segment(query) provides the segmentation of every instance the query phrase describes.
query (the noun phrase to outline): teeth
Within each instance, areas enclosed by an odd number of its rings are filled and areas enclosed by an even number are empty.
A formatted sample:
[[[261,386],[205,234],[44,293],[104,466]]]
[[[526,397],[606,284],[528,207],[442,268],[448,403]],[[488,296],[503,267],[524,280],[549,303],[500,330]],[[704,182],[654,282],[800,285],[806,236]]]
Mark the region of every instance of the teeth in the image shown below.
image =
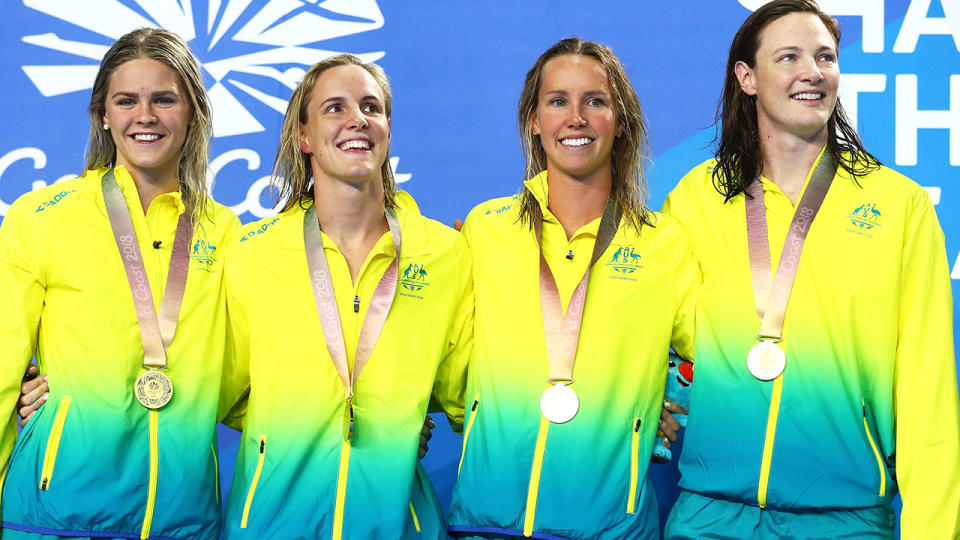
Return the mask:
[[[561,140],[561,144],[566,146],[577,147],[585,145],[591,142],[591,139],[587,137],[579,137],[581,138],[565,139]]]
[[[801,100],[814,100],[821,99],[823,95],[820,93],[807,92],[809,93],[799,93],[794,95],[792,99]]]
[[[341,144],[340,147],[342,150],[359,149],[363,149],[368,150],[370,147],[370,142],[363,140],[351,140]]]
[[[161,137],[157,134],[135,134],[134,136],[135,140],[140,141],[154,141],[159,139]]]

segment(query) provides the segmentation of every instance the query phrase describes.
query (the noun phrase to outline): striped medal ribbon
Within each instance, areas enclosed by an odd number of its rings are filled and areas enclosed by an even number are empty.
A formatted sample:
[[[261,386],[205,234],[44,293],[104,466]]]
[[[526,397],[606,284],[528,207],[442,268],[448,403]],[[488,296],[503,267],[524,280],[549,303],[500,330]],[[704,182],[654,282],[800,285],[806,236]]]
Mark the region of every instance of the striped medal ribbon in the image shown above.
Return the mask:
[[[610,245],[619,225],[620,214],[612,197],[608,197],[598,231],[591,259],[586,271],[572,295],[565,316],[562,310],[559,292],[555,279],[543,254],[541,238],[542,214],[534,218],[534,227],[539,250],[539,276],[541,307],[549,368],[548,386],[541,396],[540,406],[543,416],[553,423],[564,423],[569,421],[578,413],[579,399],[576,393],[570,386],[574,381],[572,377],[583,314],[590,270]]]
[[[346,347],[328,263],[324,253],[320,225],[314,204],[305,212],[303,228],[305,250],[312,287],[326,347],[345,390],[343,417],[343,441],[350,441],[355,434],[354,409],[354,386],[372,351],[383,328],[397,289],[401,241],[401,232],[397,217],[393,209],[386,209],[385,215],[394,244],[395,256],[379,281],[371,300],[359,334],[354,359],[354,370],[350,371],[346,354]]]
[[[173,387],[171,380],[164,372],[167,367],[166,352],[175,333],[187,278],[189,262],[188,247],[192,237],[192,224],[187,212],[181,213],[178,219],[167,276],[167,281],[158,313],[154,310],[153,297],[129,211],[116,179],[114,169],[110,169],[102,178],[101,185],[108,217],[125,270],[131,291],[144,353],[142,366],[146,371],[137,378],[134,387],[134,396],[147,409],[160,409],[172,399]]]
[[[775,276],[771,275],[771,262],[763,190],[760,178],[749,184],[746,191],[749,196],[745,198],[747,231],[751,273],[756,308],[761,321],[760,329],[756,336],[759,342],[752,347],[747,355],[747,367],[755,378],[765,381],[773,380],[782,374],[786,366],[786,357],[781,344],[786,308],[796,276],[804,241],[828,191],[835,175],[837,166],[832,154],[824,149],[816,165],[805,192],[795,212],[785,240]]]

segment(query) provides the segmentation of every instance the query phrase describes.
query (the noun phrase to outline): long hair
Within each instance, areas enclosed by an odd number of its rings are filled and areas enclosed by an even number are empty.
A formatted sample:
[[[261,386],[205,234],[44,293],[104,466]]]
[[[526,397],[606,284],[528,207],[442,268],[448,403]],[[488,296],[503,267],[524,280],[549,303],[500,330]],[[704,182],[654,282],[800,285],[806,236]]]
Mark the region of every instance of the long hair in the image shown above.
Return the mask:
[[[117,148],[108,131],[103,128],[107,93],[111,75],[123,64],[134,59],[149,58],[170,67],[179,77],[180,86],[191,106],[191,117],[187,128],[187,132],[178,160],[178,179],[183,203],[193,222],[197,225],[208,209],[209,197],[207,179],[212,122],[209,102],[198,63],[184,40],[174,33],[158,28],[141,28],[125,34],[112,45],[103,58],[95,79],[88,107],[91,126],[87,147],[85,170],[116,165]]]
[[[735,73],[735,65],[741,61],[754,68],[762,30],[773,21],[792,13],[808,13],[816,15],[832,35],[838,50],[841,33],[837,21],[821,11],[814,0],[775,0],[764,5],[749,16],[737,32],[731,44],[728,56],[723,93],[717,109],[715,120],[717,134],[714,140],[717,164],[713,171],[713,181],[716,188],[728,201],[739,193],[745,193],[746,187],[760,176],[763,166],[758,129],[756,98],[743,92]],[[879,160],[867,151],[856,131],[850,124],[838,99],[827,125],[827,149],[839,165],[856,180],[881,166]]]
[[[310,161],[310,155],[303,152],[300,146],[300,127],[308,122],[308,109],[312,92],[320,75],[328,69],[339,66],[356,65],[367,71],[377,83],[384,95],[384,105],[386,117],[391,119],[392,109],[392,93],[387,76],[381,67],[375,64],[367,64],[357,57],[349,54],[340,54],[321,61],[308,70],[290,98],[282,127],[280,141],[272,173],[272,182],[276,198],[276,204],[284,203],[281,211],[285,211],[301,203],[303,199],[313,199],[312,185],[313,173]],[[390,164],[388,151],[381,168],[385,207],[390,208],[395,207],[396,184]]]
[[[606,73],[616,110],[618,126],[622,128],[622,134],[614,140],[611,157],[612,175],[611,195],[624,220],[638,230],[643,225],[652,225],[652,218],[646,203],[648,192],[643,162],[649,159],[649,136],[639,99],[621,63],[613,51],[607,46],[573,37],[559,41],[542,54],[527,74],[518,105],[518,125],[526,165],[524,179],[532,178],[547,168],[547,158],[539,136],[533,133],[531,121],[536,113],[542,81],[543,70],[548,61],[561,55],[579,55],[591,58],[600,63]],[[540,214],[540,207],[532,193],[521,185],[520,222],[530,227]]]

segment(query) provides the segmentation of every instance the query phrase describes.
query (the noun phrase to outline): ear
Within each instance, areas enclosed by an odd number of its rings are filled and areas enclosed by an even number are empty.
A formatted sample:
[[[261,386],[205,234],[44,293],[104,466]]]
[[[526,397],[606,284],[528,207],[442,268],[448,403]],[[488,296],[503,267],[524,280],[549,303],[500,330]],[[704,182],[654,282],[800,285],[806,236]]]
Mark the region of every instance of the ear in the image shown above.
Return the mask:
[[[389,117],[387,120],[387,136],[388,144],[392,139],[392,125],[391,120]]]
[[[534,111],[534,113],[531,117],[530,121],[531,127],[533,134],[538,136],[541,135],[540,128],[538,120],[537,115]]]
[[[302,152],[309,155],[313,153],[309,142],[306,136],[304,125],[300,124],[298,136],[299,141],[299,145]]]
[[[753,96],[757,95],[754,77],[754,71],[744,61],[738,61],[734,67],[734,71],[743,92],[748,95]]]

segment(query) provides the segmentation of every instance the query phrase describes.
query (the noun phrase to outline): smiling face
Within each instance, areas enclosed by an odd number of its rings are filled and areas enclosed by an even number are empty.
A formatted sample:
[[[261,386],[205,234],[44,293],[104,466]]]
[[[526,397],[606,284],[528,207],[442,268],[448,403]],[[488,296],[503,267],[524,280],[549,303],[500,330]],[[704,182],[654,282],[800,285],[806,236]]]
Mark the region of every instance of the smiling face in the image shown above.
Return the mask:
[[[534,134],[538,135],[547,158],[547,168],[550,174],[564,174],[580,180],[592,178],[600,174],[611,175],[611,154],[614,141],[619,132],[616,114],[606,72],[598,61],[587,56],[568,54],[555,57],[544,64],[536,111],[530,121]]]
[[[806,140],[825,142],[827,135],[827,124],[836,106],[839,77],[836,43],[833,35],[814,13],[790,13],[773,21],[761,31],[753,69],[741,60],[734,68],[743,93],[756,97],[757,122],[761,138],[783,134],[790,134]]]
[[[136,179],[144,175],[164,182],[176,182],[178,177],[178,164],[192,114],[190,103],[183,91],[179,76],[170,67],[153,59],[139,58],[121,64],[110,76],[104,107],[103,122],[110,127],[109,132],[117,149],[115,165],[125,167]]]
[[[377,82],[363,67],[355,65],[343,65],[327,69],[317,79],[305,108],[307,121],[300,124],[300,148],[304,153],[309,154],[314,178],[319,181],[325,178],[359,182],[371,180],[381,183],[381,169],[388,154],[390,135],[390,121],[385,112],[384,94]]]

